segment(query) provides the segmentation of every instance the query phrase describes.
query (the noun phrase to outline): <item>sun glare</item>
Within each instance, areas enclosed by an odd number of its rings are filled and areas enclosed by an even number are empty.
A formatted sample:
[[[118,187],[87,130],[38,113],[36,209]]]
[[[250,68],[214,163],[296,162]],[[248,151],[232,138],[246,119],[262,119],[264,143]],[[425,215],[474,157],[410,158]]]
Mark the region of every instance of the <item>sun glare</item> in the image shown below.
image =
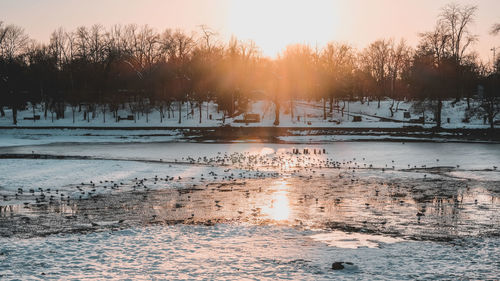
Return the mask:
[[[265,0],[243,1],[237,0],[231,2],[229,23],[230,33],[243,40],[252,39],[261,49],[264,55],[274,57],[287,45],[295,43],[307,43],[314,47],[316,45],[320,46],[335,39],[336,30],[339,20],[334,1],[318,0],[312,1],[280,0],[267,1]]]
[[[289,188],[287,183],[283,181],[278,181],[274,188],[276,190],[272,193],[270,205],[263,208],[263,213],[268,215],[272,220],[279,221],[283,221],[289,219],[290,215],[290,204],[288,196],[288,188]]]

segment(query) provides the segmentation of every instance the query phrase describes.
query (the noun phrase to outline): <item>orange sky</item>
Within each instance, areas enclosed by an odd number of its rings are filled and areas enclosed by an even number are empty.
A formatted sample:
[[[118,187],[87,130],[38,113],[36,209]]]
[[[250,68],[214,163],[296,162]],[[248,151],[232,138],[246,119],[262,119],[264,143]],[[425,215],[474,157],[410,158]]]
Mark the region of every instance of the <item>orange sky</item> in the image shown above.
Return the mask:
[[[274,56],[288,44],[298,42],[321,46],[330,41],[348,42],[360,49],[375,40],[381,38],[406,38],[411,45],[417,45],[418,33],[432,28],[440,8],[451,1],[443,0],[283,0],[112,0],[16,0],[3,2],[0,6],[0,20],[22,26],[35,39],[46,42],[53,30],[60,26],[71,29],[81,25],[90,25],[98,23],[108,26],[117,23],[126,23],[148,24],[160,30],[167,28],[180,28],[188,31],[197,29],[200,24],[208,25],[219,32],[222,39],[226,40],[233,34],[242,39],[253,39],[262,50],[265,55]],[[500,46],[500,36],[491,36],[488,32],[493,23],[500,22],[500,0],[472,0],[457,2],[463,4],[473,4],[479,7],[476,22],[472,28],[474,32],[480,36],[480,41],[474,47],[485,61],[492,60],[491,46]]]

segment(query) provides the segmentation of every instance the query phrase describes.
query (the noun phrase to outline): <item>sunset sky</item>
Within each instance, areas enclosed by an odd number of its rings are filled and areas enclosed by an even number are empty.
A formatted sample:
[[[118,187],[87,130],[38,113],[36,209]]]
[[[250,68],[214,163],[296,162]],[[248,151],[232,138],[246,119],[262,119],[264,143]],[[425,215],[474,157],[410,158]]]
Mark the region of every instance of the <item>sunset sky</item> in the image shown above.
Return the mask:
[[[0,5],[0,20],[22,26],[35,39],[47,42],[52,31],[61,26],[69,30],[82,25],[89,26],[98,22],[106,27],[117,23],[124,24],[130,23],[147,24],[161,31],[166,28],[179,28],[187,31],[198,30],[201,24],[209,26],[218,32],[225,42],[232,34],[241,39],[253,39],[266,56],[274,56],[287,45],[293,43],[307,43],[313,46],[322,46],[329,41],[347,42],[360,49],[377,39],[384,38],[393,38],[397,40],[403,37],[414,47],[418,40],[418,33],[432,29],[440,10],[450,0],[379,0],[375,1],[363,0],[336,1],[320,0],[299,1],[301,0],[144,0],[140,1],[126,0],[44,0],[18,0],[14,1],[3,1]],[[479,37],[479,41],[474,47],[485,61],[490,61],[493,53],[489,50],[494,46],[500,46],[500,35],[493,36],[488,33],[494,22],[500,22],[500,0],[476,0],[474,1],[456,1],[461,4],[473,4],[479,7],[474,25],[472,29]]]

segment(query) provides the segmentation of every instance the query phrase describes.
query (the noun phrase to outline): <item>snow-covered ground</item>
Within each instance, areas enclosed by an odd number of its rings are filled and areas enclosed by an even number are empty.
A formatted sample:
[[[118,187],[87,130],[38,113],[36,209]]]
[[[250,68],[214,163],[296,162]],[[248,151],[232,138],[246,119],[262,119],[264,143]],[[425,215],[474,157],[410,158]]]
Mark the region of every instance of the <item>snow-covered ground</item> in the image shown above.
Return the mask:
[[[19,129],[16,128],[12,129],[0,129],[0,147],[13,146],[36,145],[59,143],[120,143],[143,142],[147,143],[156,142],[178,142],[183,140],[178,130],[96,130],[74,129]]]
[[[109,143],[164,143],[184,143],[189,142],[202,143],[217,143],[219,139],[225,142],[240,143],[258,143],[258,132],[253,132],[251,137],[239,136],[229,136],[222,138],[216,136],[207,138],[202,131],[195,134],[176,129],[160,130],[146,130],[136,129],[132,130],[104,129],[95,130],[91,129],[24,129],[14,128],[12,129],[0,129],[0,147],[41,145],[52,144],[93,144],[98,143],[102,144]],[[469,139],[445,133],[434,135],[428,133],[392,134],[385,132],[353,132],[325,133],[318,130],[299,130],[293,129],[276,136],[274,141],[295,144],[324,144],[354,141],[394,141],[407,142],[418,141],[441,142],[492,142],[487,140],[478,140],[473,137]]]
[[[31,135],[30,130],[0,130],[0,155],[26,155],[27,158],[0,159],[0,195],[6,195],[0,205],[0,222],[9,221],[9,216],[20,217],[19,223],[28,224],[35,220],[35,212],[25,208],[29,188],[35,190],[33,197],[39,198],[41,193],[53,195],[55,190],[73,198],[92,192],[106,196],[111,193],[129,191],[138,180],[146,179],[141,186],[154,191],[182,189],[197,186],[202,188],[211,182],[230,184],[233,180],[264,179],[243,185],[234,193],[205,190],[207,194],[228,194],[227,202],[217,197],[206,197],[209,212],[217,212],[217,208],[233,208],[245,215],[245,208],[280,221],[285,210],[292,218],[300,218],[304,224],[254,224],[248,221],[210,225],[145,225],[85,233],[68,233],[25,239],[10,237],[0,237],[0,279],[57,279],[64,275],[68,279],[188,279],[273,280],[280,279],[303,280],[338,280],[494,279],[500,276],[498,265],[500,242],[499,236],[461,235],[452,242],[410,241],[405,236],[389,237],[382,233],[364,231],[369,227],[363,220],[380,221],[381,229],[394,225],[424,232],[429,225],[436,229],[446,229],[451,233],[484,233],[498,233],[498,188],[495,183],[500,181],[500,144],[457,143],[343,142],[316,144],[236,143],[194,143],[176,142],[177,134],[143,137],[141,131],[101,131],[92,136],[85,130],[37,131]],[[323,215],[333,219],[357,220],[363,228],[359,231],[305,227]],[[63,221],[86,219],[75,204],[76,200],[56,208],[55,216]],[[330,270],[334,261],[353,262],[353,268],[337,271]],[[161,205],[152,208],[156,215],[171,211],[171,202],[161,201]],[[63,159],[28,159],[31,155],[46,155]],[[421,225],[414,213],[427,209]],[[403,182],[412,185],[407,195],[398,185]],[[249,203],[258,194],[264,201],[255,206]],[[109,223],[89,214],[96,225]],[[14,198],[19,187],[24,190],[23,197]],[[203,203],[193,200],[193,208],[200,208]],[[262,193],[255,192],[259,184],[264,184]],[[440,187],[429,191],[425,188],[431,185]],[[245,198],[240,201],[231,201],[232,197]],[[51,215],[50,211],[42,211],[42,216]],[[335,168],[324,168],[334,162]],[[70,217],[64,208],[72,209]],[[191,200],[194,193],[184,195]]]
[[[222,121],[222,112],[217,112],[217,105],[212,103],[204,103],[202,107],[202,123],[199,122],[199,109],[194,108],[191,115],[191,110],[187,104],[182,106],[182,122],[178,124],[178,115],[177,104],[175,104],[170,116],[161,120],[159,111],[153,110],[147,116],[139,113],[137,121],[123,120],[115,122],[111,112],[105,112],[106,116],[98,109],[90,120],[84,120],[84,110],[75,112],[75,119],[73,123],[73,112],[71,107],[67,107],[63,119],[53,120],[50,111],[45,119],[41,106],[36,107],[35,114],[41,116],[41,120],[34,121],[23,119],[34,115],[31,107],[18,112],[18,126],[32,127],[43,126],[66,127],[211,127],[229,124],[236,127],[241,126],[273,126],[275,116],[273,104],[267,101],[257,101],[249,104],[248,113],[255,113],[260,115],[262,122],[249,124],[233,122],[243,118],[243,114]],[[293,101],[293,119],[289,102],[282,103],[280,115],[280,127],[329,127],[398,128],[416,124],[408,122],[412,119],[419,119],[422,115],[421,111],[417,113],[412,106],[414,102],[400,102],[398,108],[392,117],[389,109],[393,100],[382,100],[379,107],[377,101],[365,102],[345,102],[344,114],[335,108],[330,115],[327,104],[328,118],[323,120],[323,103],[313,101]],[[464,100],[457,102],[452,100],[443,102],[442,123],[443,128],[489,128],[482,118],[472,117],[467,124],[463,122],[465,117],[467,104]],[[12,127],[12,113],[7,108],[6,116],[0,119],[0,126]],[[428,108],[425,113],[426,119],[426,128],[435,126],[432,110]],[[118,112],[118,116],[125,117],[131,114],[129,110],[123,109]],[[361,116],[361,122],[353,122],[353,116]],[[408,118],[403,117],[405,112],[409,112],[412,117]],[[344,106],[343,102],[340,102],[340,109]]]
[[[59,235],[25,240],[0,238],[0,277],[5,280],[24,279],[58,279],[65,275],[65,280],[98,279],[122,279],[145,280],[157,279],[180,280],[391,280],[494,280],[500,275],[498,264],[500,258],[500,240],[489,238],[467,238],[454,244],[431,242],[410,242],[383,243],[384,237],[360,234],[361,241],[369,241],[354,249],[339,247],[349,241],[331,246],[328,233],[284,227],[264,226],[249,226],[221,224],[213,226],[199,226],[183,225],[136,228],[112,232],[101,232],[84,235]],[[330,266],[336,261],[352,262],[353,266],[347,270],[333,271]],[[374,248],[366,247],[375,243],[379,246]]]

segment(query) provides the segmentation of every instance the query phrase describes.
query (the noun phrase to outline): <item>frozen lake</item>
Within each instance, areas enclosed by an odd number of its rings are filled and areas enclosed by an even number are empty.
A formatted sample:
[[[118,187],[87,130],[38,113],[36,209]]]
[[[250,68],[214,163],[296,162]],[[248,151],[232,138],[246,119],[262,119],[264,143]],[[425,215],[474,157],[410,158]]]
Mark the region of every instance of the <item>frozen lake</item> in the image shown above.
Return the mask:
[[[241,153],[260,154],[282,153],[290,152],[293,147],[301,150],[305,148],[316,149],[325,149],[328,155],[309,155],[320,158],[331,158],[337,161],[348,161],[353,160],[359,163],[371,164],[378,167],[383,167],[387,165],[403,168],[425,165],[429,167],[436,166],[459,166],[464,169],[491,169],[500,162],[500,144],[446,143],[419,143],[412,142],[408,143],[394,142],[336,142],[328,144],[311,145],[307,144],[238,143],[172,143],[56,143],[52,144],[2,147],[0,142],[0,153],[32,153],[60,155],[75,155],[117,159],[140,160],[157,160],[161,159],[167,161],[181,160],[181,158],[215,157],[221,154]]]
[[[210,279],[253,280],[274,279],[307,280],[340,279],[353,280],[476,279],[494,279],[500,277],[500,214],[499,144],[391,142],[339,142],[313,145],[307,144],[134,142],[105,140],[85,143],[50,138],[51,142],[32,140],[17,145],[10,140],[0,144],[0,155],[17,155],[0,160],[0,207],[0,278],[5,279],[57,279],[63,276],[81,278],[158,279]],[[352,269],[333,271],[330,264],[335,261],[349,261],[356,265]]]
[[[136,228],[112,232],[102,232],[85,235],[61,235],[26,240],[3,239],[0,251],[0,273],[4,279],[58,279],[62,276],[68,276],[67,280],[116,278],[121,279],[148,280],[152,279],[187,280],[217,279],[232,280],[380,280],[451,280],[472,279],[493,280],[499,277],[500,240],[491,238],[466,238],[453,244],[430,242],[413,242],[383,243],[377,248],[359,248],[355,249],[332,247],[314,238],[315,231],[304,231],[286,227],[264,226],[247,226],[222,224],[214,226],[199,226],[183,225]],[[352,261],[357,268],[341,271],[330,270],[332,261]]]

